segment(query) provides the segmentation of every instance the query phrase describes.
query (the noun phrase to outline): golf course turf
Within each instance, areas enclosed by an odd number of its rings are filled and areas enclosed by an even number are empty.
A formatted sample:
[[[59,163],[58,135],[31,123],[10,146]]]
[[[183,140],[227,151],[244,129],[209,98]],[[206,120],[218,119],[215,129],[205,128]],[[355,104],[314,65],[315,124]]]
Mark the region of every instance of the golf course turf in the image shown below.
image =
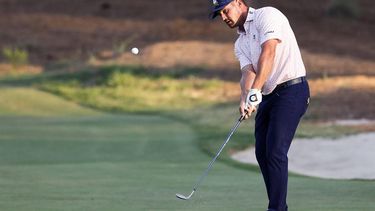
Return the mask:
[[[241,69],[232,49],[237,33],[223,25],[221,20],[211,21],[207,16],[211,1],[194,0],[186,1],[161,0],[147,1],[113,0],[109,1],[31,0],[2,0],[0,4],[0,47],[0,211],[225,211],[265,211],[268,203],[263,178],[257,166],[238,162],[230,156],[254,146],[254,116],[242,123],[190,200],[184,201],[176,198],[176,192],[187,196],[227,136],[238,117]],[[368,156],[361,148],[371,153],[371,148],[357,142],[349,147],[340,139],[375,131],[375,124],[338,124],[345,122],[375,121],[375,42],[373,38],[375,29],[375,0],[267,1],[247,1],[252,8],[275,7],[287,16],[295,33],[306,70],[311,93],[309,107],[298,128],[296,138],[302,138],[313,145],[299,151],[297,140],[290,146],[302,156],[298,161],[313,160],[308,155],[318,154],[319,160],[327,157],[321,154],[328,148],[317,144],[317,139],[333,138],[335,142],[327,154],[332,155],[332,166],[322,163],[337,174],[343,169],[361,172],[358,167],[365,165],[370,169],[375,169],[374,165],[362,161],[375,159],[375,152]],[[375,180],[338,180],[309,177],[290,172],[289,177],[288,201],[289,211],[375,211]],[[354,159],[363,165],[347,164]],[[139,48],[137,54],[131,52],[131,48]]]
[[[204,137],[199,133],[205,128],[198,129],[188,121],[178,120],[161,115],[127,114],[108,114],[84,108],[55,96],[30,88],[23,88],[22,93],[34,94],[26,105],[36,105],[29,110],[20,108],[20,112],[13,112],[2,102],[0,124],[0,210],[158,210],[265,210],[267,203],[261,175],[252,168],[238,168],[229,162],[218,161],[191,200],[183,201],[176,198],[175,193],[188,194],[198,177],[206,167],[211,158],[199,148],[199,137]],[[289,183],[289,210],[375,210],[375,183],[371,181],[343,181],[327,180],[297,176],[291,176]],[[9,105],[18,100],[20,88],[2,88],[2,93],[8,92],[7,101]],[[250,137],[252,129],[246,124],[242,124],[239,133],[233,135],[235,141],[247,131]],[[227,134],[229,128],[216,132]],[[217,141],[217,147],[221,144],[225,136]],[[47,109],[50,102],[52,108]]]

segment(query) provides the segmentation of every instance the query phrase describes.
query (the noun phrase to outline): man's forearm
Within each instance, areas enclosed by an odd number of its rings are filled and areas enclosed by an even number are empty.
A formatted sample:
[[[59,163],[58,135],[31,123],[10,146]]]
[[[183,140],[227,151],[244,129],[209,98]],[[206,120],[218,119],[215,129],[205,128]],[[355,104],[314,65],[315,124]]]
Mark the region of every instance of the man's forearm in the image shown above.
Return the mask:
[[[254,89],[262,90],[263,85],[264,85],[272,71],[273,61],[274,57],[271,55],[263,55],[263,57],[261,56],[258,63],[259,71],[257,74],[253,84],[251,88]]]
[[[247,95],[253,84],[255,77],[256,77],[255,74],[249,66],[249,69],[243,70],[242,71],[242,76],[240,82],[241,92],[241,96],[240,100],[243,102],[247,101],[246,100]]]
[[[246,98],[248,91],[251,87],[252,86],[246,86],[246,79],[245,81],[244,77],[242,77],[240,82],[241,92],[240,100],[243,102],[247,101],[246,100]]]
[[[258,65],[258,71],[255,78],[254,83],[253,83],[251,88],[261,90],[263,86],[271,74],[274,62],[275,54],[276,50],[276,46],[279,42],[276,40],[270,40],[266,42],[262,48],[262,52],[259,58]]]

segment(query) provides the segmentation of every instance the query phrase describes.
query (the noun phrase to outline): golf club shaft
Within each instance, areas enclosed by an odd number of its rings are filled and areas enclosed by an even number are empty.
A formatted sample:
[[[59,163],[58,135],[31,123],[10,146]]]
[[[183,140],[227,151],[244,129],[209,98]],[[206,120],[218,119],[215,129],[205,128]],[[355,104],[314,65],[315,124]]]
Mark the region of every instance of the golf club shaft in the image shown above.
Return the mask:
[[[212,159],[207,168],[204,172],[199,178],[196,184],[194,185],[193,190],[194,191],[196,191],[198,187],[203,180],[207,175],[211,168],[212,168],[213,164],[216,160],[226,145],[229,141],[231,137],[236,130],[239,126],[242,121],[243,121],[245,117],[243,116],[241,116],[236,123],[233,128],[232,128],[225,141],[220,148],[213,159]]]

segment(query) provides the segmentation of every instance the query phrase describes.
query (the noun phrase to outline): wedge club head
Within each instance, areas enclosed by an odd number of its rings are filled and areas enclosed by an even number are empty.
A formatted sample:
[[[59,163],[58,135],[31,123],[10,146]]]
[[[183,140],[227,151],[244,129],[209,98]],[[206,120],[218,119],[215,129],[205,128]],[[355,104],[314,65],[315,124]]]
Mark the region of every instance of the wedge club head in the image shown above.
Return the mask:
[[[192,196],[194,194],[195,190],[194,189],[188,197],[187,195],[187,197],[181,194],[178,194],[177,192],[176,196],[178,199],[185,200],[189,200]]]

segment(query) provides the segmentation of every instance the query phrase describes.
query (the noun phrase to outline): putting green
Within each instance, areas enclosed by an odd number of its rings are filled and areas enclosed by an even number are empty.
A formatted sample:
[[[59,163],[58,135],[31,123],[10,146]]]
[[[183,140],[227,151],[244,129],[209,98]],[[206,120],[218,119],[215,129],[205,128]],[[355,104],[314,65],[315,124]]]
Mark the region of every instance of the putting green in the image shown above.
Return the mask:
[[[188,124],[160,116],[132,115],[86,115],[78,116],[72,115],[24,116],[8,114],[0,118],[0,210],[115,210],[266,210],[266,197],[262,181],[258,172],[236,168],[218,161],[202,185],[190,201],[182,201],[175,198],[175,193],[189,194],[197,178],[207,166],[210,158],[197,147],[197,135]],[[370,181],[344,181],[324,180],[301,177],[290,177],[289,205],[291,210],[375,210],[375,183]],[[86,109],[78,107],[81,112],[93,112]],[[43,99],[48,102],[46,95]],[[68,113],[75,113],[74,109]],[[63,112],[61,107],[58,111]]]

